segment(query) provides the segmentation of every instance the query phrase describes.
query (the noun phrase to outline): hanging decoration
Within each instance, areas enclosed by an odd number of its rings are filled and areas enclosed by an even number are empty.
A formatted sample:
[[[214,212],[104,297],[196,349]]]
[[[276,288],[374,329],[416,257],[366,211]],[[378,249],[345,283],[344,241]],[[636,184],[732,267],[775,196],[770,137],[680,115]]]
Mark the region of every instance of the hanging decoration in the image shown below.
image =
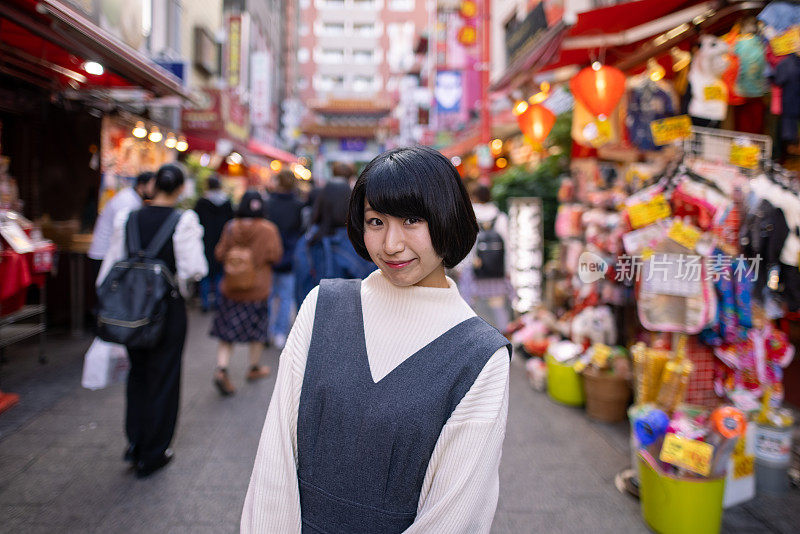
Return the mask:
[[[592,114],[602,120],[606,119],[612,112],[624,94],[626,81],[624,73],[617,68],[594,62],[591,67],[583,68],[570,82],[570,89],[575,96]]]
[[[529,104],[523,101],[517,104],[514,109],[520,129],[525,136],[533,143],[540,144],[546,139],[555,124],[556,118],[555,114],[543,105],[539,104]]]

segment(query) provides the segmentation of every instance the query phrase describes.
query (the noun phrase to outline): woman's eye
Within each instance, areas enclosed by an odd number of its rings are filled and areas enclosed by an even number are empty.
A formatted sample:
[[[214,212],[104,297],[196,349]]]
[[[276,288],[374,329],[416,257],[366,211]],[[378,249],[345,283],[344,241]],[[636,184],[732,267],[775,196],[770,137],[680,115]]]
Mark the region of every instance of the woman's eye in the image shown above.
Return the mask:
[[[414,217],[410,217],[405,219],[405,223],[409,225],[412,225],[423,221],[422,220],[421,218]]]
[[[367,219],[366,224],[369,226],[378,226],[382,225],[382,221],[380,219],[374,218],[369,218],[371,219]]]

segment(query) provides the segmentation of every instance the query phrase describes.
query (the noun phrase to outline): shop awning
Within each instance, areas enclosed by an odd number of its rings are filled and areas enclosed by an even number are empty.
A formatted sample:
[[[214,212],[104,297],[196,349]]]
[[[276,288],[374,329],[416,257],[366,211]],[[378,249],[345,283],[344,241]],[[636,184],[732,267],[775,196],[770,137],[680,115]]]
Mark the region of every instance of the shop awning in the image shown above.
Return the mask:
[[[246,145],[240,142],[230,142],[233,149],[241,153],[246,156],[251,155],[268,158],[274,160],[279,160],[284,163],[298,163],[298,158],[293,154],[273,146],[253,140],[250,140]],[[217,148],[217,141],[220,139],[226,139],[222,133],[218,136],[208,132],[186,131],[183,133],[189,146],[188,151],[216,152]]]
[[[60,81],[75,88],[94,87],[119,87],[133,84],[147,89],[160,96],[175,95],[190,100],[188,90],[182,86],[181,80],[142,54],[123,43],[63,1],[57,0],[6,0],[0,4],[0,43],[4,70],[12,74],[20,73],[36,80],[47,82],[46,73],[50,73],[50,81]],[[98,61],[106,69],[103,75],[95,76],[85,73],[80,66],[87,60]]]
[[[298,159],[295,155],[280,149],[251,139],[247,146],[248,150],[256,154],[270,158],[279,160],[285,163],[297,163]]]
[[[491,85],[490,90],[496,92],[513,90],[530,78],[531,73],[554,60],[558,54],[563,40],[568,30],[568,26],[562,21],[542,32],[540,36],[527,54],[518,58],[507,68],[502,77]]]

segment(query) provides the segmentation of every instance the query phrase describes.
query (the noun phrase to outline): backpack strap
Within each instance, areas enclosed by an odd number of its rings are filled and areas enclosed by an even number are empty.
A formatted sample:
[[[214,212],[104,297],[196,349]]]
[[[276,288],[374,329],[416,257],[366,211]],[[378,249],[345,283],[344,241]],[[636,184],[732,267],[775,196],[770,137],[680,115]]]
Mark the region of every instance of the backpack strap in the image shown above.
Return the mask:
[[[142,250],[138,222],[139,210],[134,210],[129,215],[126,225],[126,246],[129,258],[137,254]]]
[[[183,213],[181,210],[173,210],[154,236],[146,250],[144,250],[144,255],[149,258],[155,258],[170,238],[174,231]]]

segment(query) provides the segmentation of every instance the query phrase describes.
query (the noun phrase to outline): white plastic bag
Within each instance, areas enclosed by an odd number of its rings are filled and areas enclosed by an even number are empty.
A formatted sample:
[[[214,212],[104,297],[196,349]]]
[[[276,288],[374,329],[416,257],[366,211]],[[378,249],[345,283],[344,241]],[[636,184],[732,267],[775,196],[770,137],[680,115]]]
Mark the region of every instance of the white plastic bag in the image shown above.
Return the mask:
[[[124,346],[103,341],[96,337],[85,356],[82,379],[82,387],[93,390],[102,389],[116,383],[122,382],[126,379],[129,366],[127,351]]]

